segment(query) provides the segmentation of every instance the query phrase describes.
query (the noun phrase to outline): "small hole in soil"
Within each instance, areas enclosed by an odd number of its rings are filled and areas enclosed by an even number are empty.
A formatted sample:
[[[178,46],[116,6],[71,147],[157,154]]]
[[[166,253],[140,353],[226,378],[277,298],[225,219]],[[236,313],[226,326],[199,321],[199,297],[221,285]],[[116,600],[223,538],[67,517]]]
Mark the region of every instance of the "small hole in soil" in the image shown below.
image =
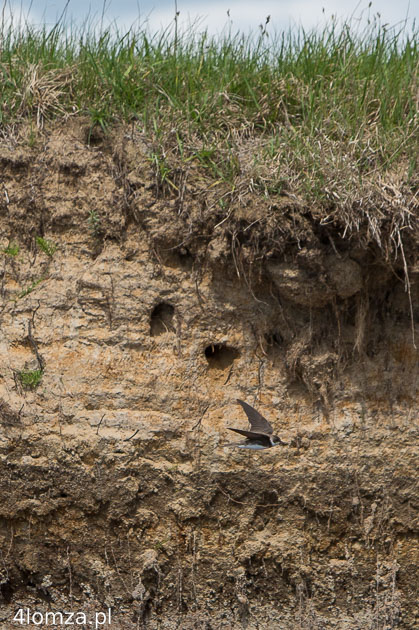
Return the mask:
[[[180,269],[183,271],[192,271],[194,260],[194,256],[186,248],[182,248],[177,251],[165,252],[164,250],[158,252],[159,258],[164,266],[176,269]]]
[[[268,347],[276,347],[281,346],[282,342],[283,344],[283,339],[280,333],[276,332],[269,332],[264,335],[266,343],[267,343]]]
[[[103,128],[98,124],[94,124],[85,129],[85,141],[88,146],[96,146],[100,145],[104,142],[106,134]]]
[[[192,269],[194,258],[191,254],[188,249],[184,248],[181,248],[178,253],[178,266],[182,269],[186,271]]]
[[[239,350],[222,344],[211,344],[205,348],[205,356],[208,362],[209,368],[221,369],[221,370],[225,369],[233,364],[234,360],[240,356]]]
[[[166,332],[174,332],[175,328],[173,323],[174,311],[174,307],[167,303],[159,303],[153,310],[151,315],[150,326],[150,335],[154,337],[154,336],[158,336]]]

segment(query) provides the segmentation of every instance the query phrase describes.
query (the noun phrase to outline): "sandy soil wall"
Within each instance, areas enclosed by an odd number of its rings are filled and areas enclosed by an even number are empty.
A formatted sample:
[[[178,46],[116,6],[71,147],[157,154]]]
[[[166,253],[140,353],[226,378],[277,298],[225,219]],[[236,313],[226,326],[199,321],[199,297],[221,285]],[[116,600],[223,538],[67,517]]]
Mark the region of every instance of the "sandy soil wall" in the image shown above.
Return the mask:
[[[34,148],[4,141],[0,149],[0,266],[0,627],[48,627],[65,621],[46,613],[77,612],[79,628],[93,620],[113,630],[138,628],[363,629],[415,628],[419,622],[417,353],[411,334],[418,321],[418,270],[408,249],[410,298],[405,286],[402,261],[387,266],[377,250],[343,238],[331,225],[326,233],[305,210],[289,205],[268,216],[264,229],[254,223],[260,200],[256,197],[237,207],[225,221],[191,185],[181,197],[164,193],[155,178],[144,138],[125,129],[110,139],[87,143],[83,123],[53,129]],[[287,445],[257,452],[225,448],[233,435],[227,427],[247,428],[246,418],[235,399],[244,399],[268,418]],[[285,233],[294,220],[299,237],[273,245],[275,234]]]

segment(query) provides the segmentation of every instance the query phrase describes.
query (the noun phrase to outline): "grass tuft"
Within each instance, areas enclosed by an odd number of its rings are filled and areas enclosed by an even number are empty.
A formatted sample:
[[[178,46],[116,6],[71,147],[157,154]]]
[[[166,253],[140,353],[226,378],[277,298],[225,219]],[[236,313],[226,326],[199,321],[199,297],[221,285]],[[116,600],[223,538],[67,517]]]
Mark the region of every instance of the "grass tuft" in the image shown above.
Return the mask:
[[[11,241],[7,247],[3,249],[3,253],[8,256],[13,257],[13,258],[17,256],[20,250],[20,249],[19,245]]]
[[[33,283],[26,288],[21,291],[22,292],[18,294],[18,299],[22,298],[31,293],[39,284],[45,280],[45,277],[41,277],[33,282]]]
[[[41,380],[43,372],[40,368],[36,370],[20,371],[19,376],[21,382],[23,386],[29,389],[35,389],[39,384]]]
[[[94,210],[90,210],[89,215],[87,220],[89,229],[92,235],[97,238],[101,236],[102,232],[101,219],[98,213]]]
[[[48,257],[52,258],[56,250],[56,244],[43,238],[38,236],[36,239],[37,244],[40,250],[44,252]]]

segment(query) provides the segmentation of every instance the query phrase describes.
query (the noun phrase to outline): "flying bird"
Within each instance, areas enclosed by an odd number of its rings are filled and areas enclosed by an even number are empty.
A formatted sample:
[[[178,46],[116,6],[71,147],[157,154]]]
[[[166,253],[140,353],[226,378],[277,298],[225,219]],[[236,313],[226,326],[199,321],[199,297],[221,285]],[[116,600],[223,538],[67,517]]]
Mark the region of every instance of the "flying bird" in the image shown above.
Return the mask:
[[[251,430],[242,430],[229,427],[227,428],[248,438],[241,443],[232,443],[225,445],[227,446],[257,450],[263,450],[280,444],[285,445],[286,443],[281,440],[278,436],[273,434],[273,428],[269,422],[256,410],[244,401],[237,399],[238,402],[244,410],[251,426]]]

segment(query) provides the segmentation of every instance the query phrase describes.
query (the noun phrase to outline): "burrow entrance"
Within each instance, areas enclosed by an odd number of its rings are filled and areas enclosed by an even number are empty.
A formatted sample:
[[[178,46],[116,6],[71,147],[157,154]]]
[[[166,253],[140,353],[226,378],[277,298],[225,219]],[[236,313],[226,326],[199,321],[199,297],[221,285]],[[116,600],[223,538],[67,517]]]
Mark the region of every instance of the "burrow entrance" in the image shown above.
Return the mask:
[[[174,307],[170,304],[162,302],[156,305],[151,313],[150,324],[150,336],[155,337],[167,332],[175,332],[174,319]]]
[[[233,363],[240,355],[239,351],[235,348],[222,344],[210,344],[205,349],[204,353],[210,368],[223,370],[231,366]]]

